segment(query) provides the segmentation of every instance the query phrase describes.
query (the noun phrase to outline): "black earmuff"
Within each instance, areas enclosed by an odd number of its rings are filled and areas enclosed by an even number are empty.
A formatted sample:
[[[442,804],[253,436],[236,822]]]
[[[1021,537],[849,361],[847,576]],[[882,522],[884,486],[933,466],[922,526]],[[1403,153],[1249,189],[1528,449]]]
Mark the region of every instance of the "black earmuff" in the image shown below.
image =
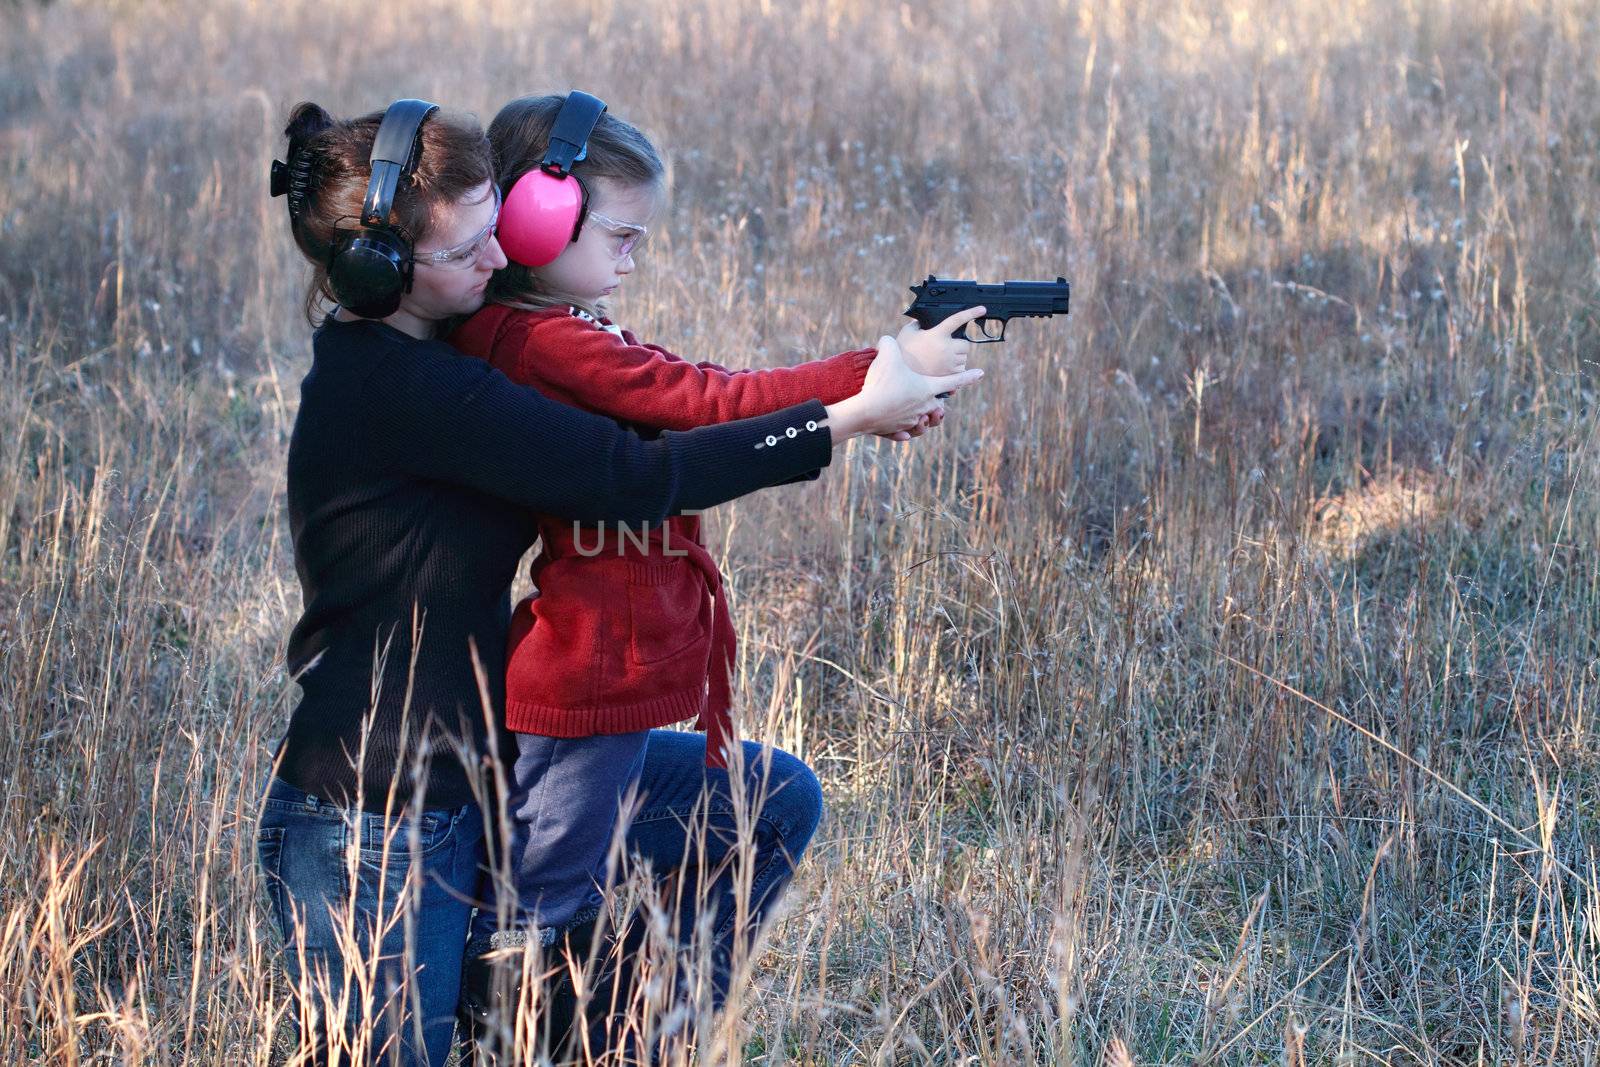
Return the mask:
[[[358,229],[339,231],[326,263],[330,288],[340,305],[363,318],[384,318],[398,309],[403,294],[411,290],[413,272],[411,235],[388,221],[401,180],[410,178],[419,162],[421,125],[439,106],[419,99],[400,99],[389,105],[374,140],[369,163],[371,173]],[[273,161],[271,195],[288,194],[291,216],[297,218],[304,205],[309,162],[303,150],[287,164]]]

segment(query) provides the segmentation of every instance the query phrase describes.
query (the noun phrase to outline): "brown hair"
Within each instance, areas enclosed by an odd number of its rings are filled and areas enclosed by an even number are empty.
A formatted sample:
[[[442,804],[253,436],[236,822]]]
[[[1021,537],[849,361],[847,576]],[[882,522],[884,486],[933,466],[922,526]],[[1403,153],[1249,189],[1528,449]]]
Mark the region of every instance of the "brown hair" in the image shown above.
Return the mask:
[[[521,176],[539,167],[547,148],[557,115],[568,97],[564,94],[519,97],[502,107],[490,124],[488,134],[501,193],[505,195]],[[653,186],[665,190],[668,170],[653,144],[639,129],[607,112],[602,114],[588,139],[586,157],[572,166],[572,173],[587,182],[592,194],[596,179],[608,179],[625,186]],[[571,298],[546,291],[532,269],[512,262],[494,274],[486,292],[489,300],[516,306],[546,306],[571,303]],[[595,315],[598,309],[583,307]]]
[[[325,304],[337,303],[328,283],[328,265],[337,231],[357,226],[370,175],[369,155],[384,113],[379,111],[346,121],[335,120],[317,104],[303,101],[293,109],[285,129],[289,166],[303,176],[303,188],[290,193],[301,196],[291,228],[298,247],[314,267],[305,298],[306,317],[315,325]],[[428,236],[436,211],[493,178],[492,154],[480,124],[469,116],[435,111],[421,126],[421,151],[410,184],[402,183],[396,192],[388,222],[407,234],[414,247]]]

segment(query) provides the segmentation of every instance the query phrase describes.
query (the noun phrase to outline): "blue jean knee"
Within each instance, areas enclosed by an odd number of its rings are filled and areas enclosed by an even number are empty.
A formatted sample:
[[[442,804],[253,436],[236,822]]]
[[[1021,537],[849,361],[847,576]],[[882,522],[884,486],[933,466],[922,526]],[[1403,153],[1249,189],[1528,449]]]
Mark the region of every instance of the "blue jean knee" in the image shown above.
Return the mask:
[[[704,767],[704,735],[654,729],[647,746],[640,786],[646,800],[627,828],[629,849],[649,861],[657,872],[677,871],[682,882],[675,917],[678,941],[684,946],[703,912],[713,917],[713,1005],[719,1007],[725,998],[736,934],[738,881],[734,869],[723,861],[737,847],[740,823],[729,770]],[[745,944],[751,944],[785,890],[819,824],[823,811],[822,789],[815,774],[801,759],[773,747],[744,741],[742,790],[754,831],[753,869],[749,874],[749,924],[744,931]],[[709,886],[698,884],[701,870],[718,872]],[[703,838],[697,812],[705,813]]]
[[[364,1042],[363,1062],[443,1066],[451,1048],[467,925],[483,852],[483,821],[476,805],[386,815],[342,807],[273,777],[263,800],[257,834],[257,856],[273,921],[283,942],[283,963],[293,986],[302,1037],[323,1059],[330,1044],[342,1044],[349,1053]],[[350,976],[375,958],[377,979],[370,999],[351,994],[346,1017],[335,1022],[321,1018],[326,1004],[339,1004]],[[354,941],[361,958],[345,959],[345,948]],[[301,984],[309,984],[307,1000],[300,1001]]]
[[[767,773],[765,798],[761,808],[761,816],[769,820],[778,828],[784,844],[796,860],[804,853],[820,822],[824,808],[822,786],[813,769],[799,758],[785,751],[769,747],[771,770]],[[754,742],[745,742],[747,764],[755,764],[747,773],[751,790],[761,785],[763,749]]]
[[[745,741],[746,798],[757,798],[754,806],[758,835],[755,873],[751,885],[751,904],[755,922],[747,935],[753,940],[788,886],[819,824],[824,810],[822,787],[813,770],[801,759],[780,749]],[[725,900],[714,936],[724,952],[731,948],[735,909]]]

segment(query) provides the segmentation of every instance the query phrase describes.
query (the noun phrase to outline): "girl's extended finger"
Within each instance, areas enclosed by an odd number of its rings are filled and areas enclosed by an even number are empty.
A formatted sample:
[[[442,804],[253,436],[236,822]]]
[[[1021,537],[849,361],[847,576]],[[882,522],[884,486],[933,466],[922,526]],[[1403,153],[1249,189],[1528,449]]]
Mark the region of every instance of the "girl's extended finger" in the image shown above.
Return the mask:
[[[981,317],[986,313],[986,308],[981,305],[955,313],[944,320],[933,328],[935,332],[952,335],[959,329],[969,322]]]

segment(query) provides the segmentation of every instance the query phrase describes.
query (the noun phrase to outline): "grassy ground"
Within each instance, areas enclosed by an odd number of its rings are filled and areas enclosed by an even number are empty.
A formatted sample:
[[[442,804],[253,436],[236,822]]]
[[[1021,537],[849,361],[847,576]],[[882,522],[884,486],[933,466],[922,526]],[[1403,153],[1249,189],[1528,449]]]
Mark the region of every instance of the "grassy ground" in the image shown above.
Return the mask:
[[[1071,279],[1071,318],[1017,323],[939,434],[908,446],[855,442],[816,485],[750,497],[715,516],[741,631],[746,731],[807,757],[823,779],[830,810],[749,984],[701,1055],[760,1063],[1593,1063],[1600,1054],[1600,801],[1595,359],[1600,347],[1600,9],[1577,0],[1079,3],[593,2],[567,5],[177,2],[0,6],[0,1054],[8,1063],[265,1063],[284,1000],[252,861],[254,802],[293,699],[280,659],[299,601],[283,514],[283,458],[309,350],[298,263],[264,177],[289,105],[305,97],[347,114],[416,94],[489,116],[513,94],[581,85],[651,132],[674,159],[674,211],[618,312],[638,332],[687,354],[761,366],[839,350],[890,332],[921,276]]]

